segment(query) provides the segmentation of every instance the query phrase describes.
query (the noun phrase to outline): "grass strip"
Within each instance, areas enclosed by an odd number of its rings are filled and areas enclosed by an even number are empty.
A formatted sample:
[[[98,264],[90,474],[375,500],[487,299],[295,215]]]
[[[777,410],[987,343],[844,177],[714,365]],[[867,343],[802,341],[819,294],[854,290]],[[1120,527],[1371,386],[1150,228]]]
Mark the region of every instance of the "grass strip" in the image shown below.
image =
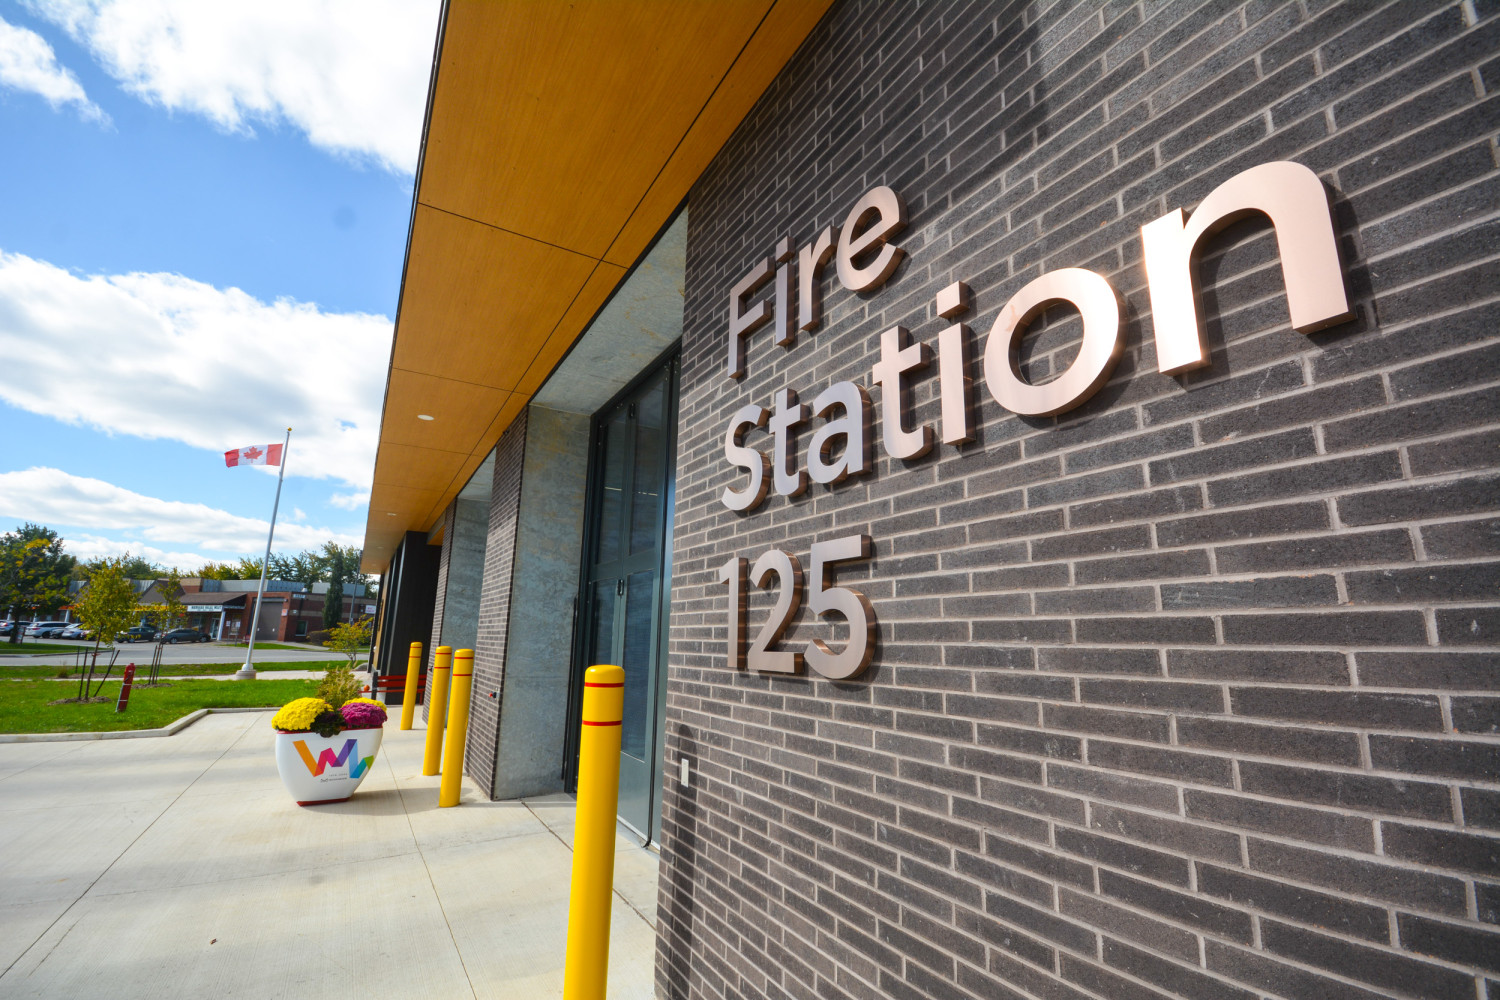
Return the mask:
[[[100,696],[109,698],[107,703],[50,705],[50,701],[73,694],[65,686],[42,681],[7,684],[0,688],[0,733],[38,733],[93,732],[160,728],[200,708],[279,706],[295,698],[313,696],[319,683],[315,680],[259,680],[243,684],[201,680],[183,680],[162,688],[134,687],[125,713],[114,712],[121,684],[112,681],[104,686]]]
[[[50,666],[0,666],[0,680],[45,680],[58,679],[64,670],[76,686],[79,670],[73,666],[54,664]],[[233,663],[163,664],[157,673],[164,678],[235,674],[243,664]],[[332,666],[347,666],[347,659],[311,661],[256,662],[256,673],[294,670],[299,671],[325,671]],[[115,663],[111,678],[119,678],[124,671],[125,662]],[[137,662],[137,678],[143,678],[149,670],[149,662],[144,664]],[[95,684],[103,677],[106,666],[102,664],[95,669]]]

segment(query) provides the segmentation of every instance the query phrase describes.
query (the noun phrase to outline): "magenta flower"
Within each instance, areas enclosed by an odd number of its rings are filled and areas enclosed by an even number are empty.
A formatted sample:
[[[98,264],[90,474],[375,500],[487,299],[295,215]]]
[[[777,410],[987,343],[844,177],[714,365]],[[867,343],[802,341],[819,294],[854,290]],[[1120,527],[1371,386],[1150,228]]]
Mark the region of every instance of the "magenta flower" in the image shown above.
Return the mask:
[[[363,701],[346,703],[340,710],[347,729],[362,729],[377,728],[383,725],[386,720],[387,715],[383,707]]]

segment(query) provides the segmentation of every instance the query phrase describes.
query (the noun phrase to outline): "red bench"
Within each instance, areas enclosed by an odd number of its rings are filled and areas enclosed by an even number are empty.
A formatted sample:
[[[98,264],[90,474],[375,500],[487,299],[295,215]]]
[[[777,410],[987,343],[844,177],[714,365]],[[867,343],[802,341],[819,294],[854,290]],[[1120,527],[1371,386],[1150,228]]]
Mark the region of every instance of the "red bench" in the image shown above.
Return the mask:
[[[384,696],[392,692],[399,692],[398,697],[403,698],[407,674],[379,675],[375,680],[375,689],[377,694]],[[421,702],[427,676],[425,672],[418,674],[417,701]],[[382,701],[387,700],[383,696]]]

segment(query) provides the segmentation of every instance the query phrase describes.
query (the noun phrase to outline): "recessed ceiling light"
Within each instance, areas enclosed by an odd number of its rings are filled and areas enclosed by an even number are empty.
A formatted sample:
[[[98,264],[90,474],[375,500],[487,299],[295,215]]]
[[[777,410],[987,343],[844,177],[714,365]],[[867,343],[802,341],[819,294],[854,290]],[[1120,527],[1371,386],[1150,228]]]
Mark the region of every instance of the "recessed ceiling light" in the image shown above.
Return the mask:
[[[428,421],[432,421],[435,419],[433,416],[425,414],[418,414],[417,417],[419,420]]]
[[[393,517],[397,516],[396,513],[392,512],[387,512],[386,516],[390,516]]]

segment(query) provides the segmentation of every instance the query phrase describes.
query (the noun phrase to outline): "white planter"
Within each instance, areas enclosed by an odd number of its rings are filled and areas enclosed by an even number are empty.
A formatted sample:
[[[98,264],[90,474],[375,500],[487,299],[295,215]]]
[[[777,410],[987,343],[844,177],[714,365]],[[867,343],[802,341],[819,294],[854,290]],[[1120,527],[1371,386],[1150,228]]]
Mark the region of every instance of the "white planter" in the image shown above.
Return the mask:
[[[298,804],[303,806],[347,800],[368,774],[381,744],[383,728],[346,730],[329,739],[310,732],[298,733],[278,732],[276,736],[276,761],[281,780]]]

